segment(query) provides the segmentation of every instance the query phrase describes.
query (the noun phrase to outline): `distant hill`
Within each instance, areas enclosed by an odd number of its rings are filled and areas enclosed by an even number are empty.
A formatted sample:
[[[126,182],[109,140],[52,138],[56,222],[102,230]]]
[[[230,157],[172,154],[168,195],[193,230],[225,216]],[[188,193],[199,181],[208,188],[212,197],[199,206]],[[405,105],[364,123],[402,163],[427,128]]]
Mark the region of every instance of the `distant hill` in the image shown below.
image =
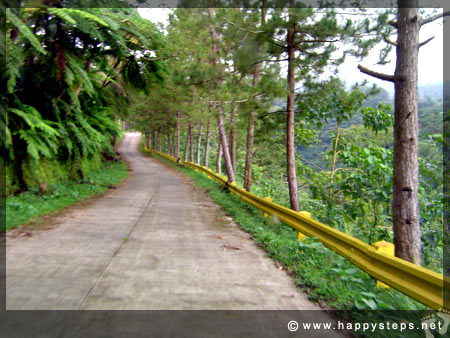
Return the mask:
[[[419,83],[419,100],[424,99],[427,97],[429,97],[435,100],[441,100],[443,97],[443,83],[435,83],[437,84],[432,84],[420,85]]]
[[[442,133],[443,123],[442,106],[443,88],[442,84],[428,84],[419,87],[419,100],[418,104],[419,114],[419,135],[422,140],[428,139],[427,134],[431,134]],[[320,144],[305,146],[297,146],[299,153],[308,163],[312,163],[320,167],[326,168],[327,164],[323,157],[323,153],[327,151],[332,143],[332,137],[329,133],[330,130],[335,130],[337,126],[335,121],[331,121],[325,123],[319,133]],[[380,87],[379,93],[369,98],[364,102],[364,106],[370,106],[375,107],[382,103],[389,103],[393,108],[394,93]],[[362,115],[356,114],[350,121],[343,123],[342,127],[346,128],[357,125],[362,125]],[[278,103],[282,107],[284,107],[285,102],[279,99]],[[388,142],[385,146],[392,149],[392,142]]]
[[[419,100],[422,100],[428,97],[433,99],[434,100],[441,100],[443,97],[443,83],[423,84],[419,84],[418,92],[419,94]],[[393,99],[394,95],[394,91],[395,90],[382,87],[383,91],[387,92],[389,96]],[[373,85],[369,81],[368,85]]]

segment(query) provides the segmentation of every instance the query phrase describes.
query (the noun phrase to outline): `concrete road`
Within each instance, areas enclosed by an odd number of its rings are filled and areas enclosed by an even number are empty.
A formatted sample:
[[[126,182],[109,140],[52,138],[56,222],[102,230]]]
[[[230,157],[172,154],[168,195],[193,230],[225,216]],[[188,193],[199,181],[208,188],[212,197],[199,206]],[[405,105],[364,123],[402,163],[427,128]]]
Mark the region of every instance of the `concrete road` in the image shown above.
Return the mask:
[[[9,231],[6,241],[6,310],[120,309],[125,310],[194,310],[249,310],[254,309],[277,310],[320,310],[318,306],[308,300],[306,294],[295,288],[294,281],[283,270],[279,270],[268,256],[198,188],[194,187],[187,177],[153,159],[143,157],[138,151],[140,133],[127,133],[119,150],[132,169],[131,175],[120,188],[113,190],[83,206],[74,207],[52,219],[50,230],[42,226],[24,235],[18,230]],[[328,320],[318,312],[313,318]]]

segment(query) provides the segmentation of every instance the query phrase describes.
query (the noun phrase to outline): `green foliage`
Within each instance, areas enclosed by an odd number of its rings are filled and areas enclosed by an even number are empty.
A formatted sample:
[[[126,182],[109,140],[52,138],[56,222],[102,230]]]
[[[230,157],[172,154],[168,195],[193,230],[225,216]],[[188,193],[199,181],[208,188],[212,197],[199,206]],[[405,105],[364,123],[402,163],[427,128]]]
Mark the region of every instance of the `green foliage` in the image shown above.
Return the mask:
[[[42,54],[46,54],[45,50],[41,45],[40,41],[38,39],[33,33],[29,26],[25,23],[18,17],[14,14],[10,8],[6,8],[6,18],[18,29],[21,34],[36,50]]]
[[[7,120],[13,120],[12,121],[7,128],[6,134],[9,136],[6,141],[6,146],[11,146],[12,135],[17,135],[26,142],[28,155],[37,160],[42,156],[50,158],[55,155],[58,147],[58,138],[61,134],[54,128],[55,124],[54,122],[42,119],[40,114],[33,106],[20,105],[21,109],[13,108],[7,109]],[[11,127],[13,131],[10,130]]]
[[[40,216],[59,210],[74,203],[105,191],[109,186],[118,184],[128,175],[128,171],[124,162],[117,162],[115,163],[105,162],[96,170],[88,173],[83,181],[80,182],[67,180],[61,181],[50,181],[45,192],[39,192],[38,186],[31,186],[29,191],[18,196],[6,197],[6,230],[25,224],[39,224],[41,220]],[[44,175],[51,175],[48,169],[61,170],[52,163],[47,163],[45,169],[39,174]],[[33,176],[38,173],[34,172]]]
[[[393,128],[392,99],[387,91],[360,82],[349,87],[336,76],[323,80],[318,75],[327,66],[339,64],[347,54],[363,56],[393,30],[386,26],[391,10],[381,11],[375,20],[337,20],[339,15],[332,9],[289,8],[267,8],[265,23],[261,23],[261,9],[216,9],[213,21],[218,37],[216,74],[212,71],[208,20],[205,9],[176,9],[168,29],[168,53],[177,56],[167,63],[172,71],[166,78],[164,87],[156,85],[149,96],[139,99],[133,107],[133,125],[145,132],[162,135],[164,151],[166,137],[175,131],[174,111],[180,113],[181,148],[184,149],[188,124],[192,123],[195,131],[200,121],[206,126],[206,114],[202,115],[200,102],[228,102],[222,106],[227,114],[231,105],[237,105],[236,127],[237,131],[236,173],[237,183],[242,185],[244,178],[246,143],[245,137],[250,112],[256,113],[252,171],[252,192],[262,197],[270,196],[279,204],[289,206],[285,153],[285,102],[281,99],[286,93],[279,60],[285,57],[285,30],[292,25],[290,16],[296,19],[296,57],[295,138],[297,149],[298,185],[302,209],[310,211],[320,220],[370,244],[381,239],[392,241],[392,221],[391,217]],[[442,220],[439,190],[442,186],[442,179],[439,174],[442,154],[438,144],[421,133],[421,169],[420,208],[426,266],[440,272]],[[420,119],[431,135],[440,135],[437,113],[431,117],[428,113],[428,103],[423,102]],[[345,40],[345,48],[339,51],[337,60],[330,60],[334,45],[331,41],[337,36]],[[214,160],[217,155],[217,134],[213,127],[210,155]],[[260,80],[257,86],[253,86],[253,77],[256,63],[260,66]],[[220,80],[222,86],[216,87],[213,80],[218,73],[224,75]],[[428,98],[433,109],[437,109],[439,103]],[[228,132],[232,129],[226,115],[225,127]]]
[[[77,163],[70,161],[57,161],[53,158],[41,158],[38,160],[31,158],[27,158],[22,165],[24,179],[31,189],[35,189],[44,182],[48,184],[58,183],[62,183],[66,181],[74,180],[78,179],[77,171],[80,166],[84,174],[89,175],[98,170],[102,165],[102,159],[100,154],[77,158]],[[19,189],[18,188],[12,164],[8,164],[6,167],[6,190],[8,196],[12,194]]]
[[[282,264],[296,280],[297,285],[308,292],[310,298],[325,306],[349,311],[340,314],[350,321],[380,321],[383,311],[369,311],[372,310],[426,310],[425,306],[393,289],[376,288],[376,281],[364,272],[343,258],[324,246],[314,238],[308,238],[302,242],[298,242],[296,231],[284,224],[263,217],[262,212],[244,202],[237,197],[223,190],[219,184],[207,178],[202,174],[189,168],[181,168],[172,162],[158,155],[152,156],[169,166],[177,168],[194,180],[195,184],[209,194],[212,198],[242,229],[251,234],[252,238],[274,259]],[[377,337],[378,332],[372,333],[366,332],[365,337]]]
[[[2,140],[9,151],[9,159],[14,160],[19,192],[27,189],[19,168],[27,158],[39,159],[43,157],[72,162],[78,165],[78,176],[83,177],[83,168],[79,166],[80,158],[102,153],[114,156],[110,141],[121,133],[117,120],[125,116],[129,100],[135,91],[146,91],[150,84],[160,80],[164,67],[152,56],[163,43],[161,35],[150,22],[141,18],[135,10],[123,9],[38,7],[28,8],[7,9],[6,35],[7,57],[7,84],[8,94],[4,97],[8,116],[6,122],[6,139]]]
[[[393,110],[389,104],[381,103],[376,108],[372,107],[367,107],[361,111],[365,127],[377,133],[379,131],[384,131],[386,132],[389,128],[393,126],[394,120],[393,116],[390,112]]]

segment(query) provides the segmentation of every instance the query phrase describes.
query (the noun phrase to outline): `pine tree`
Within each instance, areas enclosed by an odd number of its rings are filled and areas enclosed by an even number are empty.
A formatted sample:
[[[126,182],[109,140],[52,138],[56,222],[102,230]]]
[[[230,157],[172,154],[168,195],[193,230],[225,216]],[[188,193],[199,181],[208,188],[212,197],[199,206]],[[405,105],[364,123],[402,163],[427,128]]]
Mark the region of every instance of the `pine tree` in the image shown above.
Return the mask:
[[[397,29],[397,41],[395,42],[386,37],[386,42],[396,47],[396,66],[394,76],[375,72],[359,65],[359,71],[382,80],[393,82],[395,87],[394,160],[392,213],[395,250],[396,257],[421,265],[421,238],[418,195],[419,181],[418,145],[419,139],[418,108],[418,50],[432,39],[419,42],[419,33],[422,26],[450,14],[450,11],[424,18],[419,15],[418,4],[417,0],[398,0],[397,19],[388,23]]]

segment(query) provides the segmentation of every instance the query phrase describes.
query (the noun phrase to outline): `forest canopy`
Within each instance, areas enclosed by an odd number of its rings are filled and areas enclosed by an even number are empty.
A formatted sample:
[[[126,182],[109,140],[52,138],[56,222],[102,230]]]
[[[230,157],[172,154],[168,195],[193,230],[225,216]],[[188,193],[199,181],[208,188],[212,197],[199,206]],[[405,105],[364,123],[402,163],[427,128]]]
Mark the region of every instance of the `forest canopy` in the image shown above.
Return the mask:
[[[392,209],[395,117],[394,98],[383,89],[374,87],[363,81],[350,85],[339,78],[339,67],[349,54],[364,59],[375,46],[381,46],[380,64],[384,64],[395,39],[396,27],[390,23],[399,15],[395,9],[379,9],[376,16],[359,11],[359,16],[343,15],[338,9],[288,8],[270,8],[265,8],[208,8],[176,9],[170,14],[165,36],[168,72],[162,85],[155,83],[151,94],[134,102],[129,120],[133,127],[146,135],[146,146],[214,169],[220,174],[262,197],[270,196],[278,203],[294,209],[310,211],[321,221],[369,243],[394,240]],[[442,252],[442,97],[421,95],[419,102],[420,143],[418,203],[420,210],[421,261],[427,266],[441,272]],[[325,72],[332,75],[324,78]]]

